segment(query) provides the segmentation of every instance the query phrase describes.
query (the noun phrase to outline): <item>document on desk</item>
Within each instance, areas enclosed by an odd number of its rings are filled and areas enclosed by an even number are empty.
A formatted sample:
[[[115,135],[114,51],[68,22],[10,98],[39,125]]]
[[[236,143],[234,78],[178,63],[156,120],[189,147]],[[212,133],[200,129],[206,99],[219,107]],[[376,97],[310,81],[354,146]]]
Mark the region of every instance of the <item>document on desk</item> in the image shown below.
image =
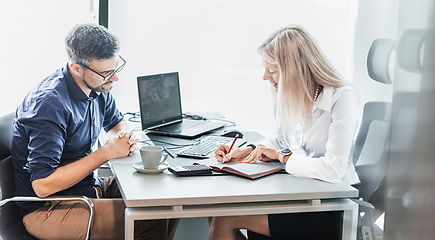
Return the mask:
[[[223,172],[227,172],[244,177],[251,179],[255,179],[285,170],[280,166],[272,163],[257,161],[255,164],[235,162],[237,161],[222,163],[217,161],[216,159],[212,158],[212,159],[197,161],[196,164],[201,164],[209,166],[215,171]]]

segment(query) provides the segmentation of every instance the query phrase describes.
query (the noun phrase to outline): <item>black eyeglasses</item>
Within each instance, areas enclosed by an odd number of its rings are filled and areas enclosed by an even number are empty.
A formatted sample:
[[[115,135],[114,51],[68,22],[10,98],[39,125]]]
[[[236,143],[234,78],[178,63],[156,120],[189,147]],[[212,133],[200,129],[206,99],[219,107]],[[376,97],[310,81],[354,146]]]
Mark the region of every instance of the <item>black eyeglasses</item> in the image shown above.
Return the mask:
[[[120,58],[123,62],[121,66],[120,66],[115,70],[108,75],[107,76],[103,76],[103,75],[99,73],[85,65],[81,65],[84,67],[90,70],[103,78],[103,82],[104,82],[112,78],[115,73],[119,73],[124,67],[126,64],[126,60],[125,60],[120,56],[119,56]]]

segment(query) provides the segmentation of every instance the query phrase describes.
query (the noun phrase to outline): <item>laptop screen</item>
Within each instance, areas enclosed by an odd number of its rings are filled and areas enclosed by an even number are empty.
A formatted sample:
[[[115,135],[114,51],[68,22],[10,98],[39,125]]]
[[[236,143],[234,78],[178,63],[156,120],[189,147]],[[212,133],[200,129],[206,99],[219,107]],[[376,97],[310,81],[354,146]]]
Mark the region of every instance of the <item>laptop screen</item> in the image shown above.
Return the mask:
[[[182,119],[181,98],[180,93],[178,72],[172,72],[174,73],[169,73],[146,76],[141,76],[137,78],[138,86],[139,99],[142,127],[144,129],[170,122]]]

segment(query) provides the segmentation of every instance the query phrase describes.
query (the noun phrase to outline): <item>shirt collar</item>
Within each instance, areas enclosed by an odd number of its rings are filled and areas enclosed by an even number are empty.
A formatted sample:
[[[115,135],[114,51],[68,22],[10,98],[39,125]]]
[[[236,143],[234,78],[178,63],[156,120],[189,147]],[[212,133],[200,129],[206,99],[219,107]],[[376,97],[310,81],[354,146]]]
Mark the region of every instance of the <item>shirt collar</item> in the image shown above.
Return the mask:
[[[327,111],[331,111],[332,105],[332,97],[334,89],[333,87],[326,86],[322,88],[324,89],[323,90],[319,95],[314,105],[315,106],[320,109]]]
[[[89,98],[77,84],[72,77],[69,71],[68,70],[68,62],[65,67],[63,69],[63,74],[65,78],[68,87],[68,91],[70,96],[72,100],[92,100],[99,96],[100,93],[95,92],[91,91]]]

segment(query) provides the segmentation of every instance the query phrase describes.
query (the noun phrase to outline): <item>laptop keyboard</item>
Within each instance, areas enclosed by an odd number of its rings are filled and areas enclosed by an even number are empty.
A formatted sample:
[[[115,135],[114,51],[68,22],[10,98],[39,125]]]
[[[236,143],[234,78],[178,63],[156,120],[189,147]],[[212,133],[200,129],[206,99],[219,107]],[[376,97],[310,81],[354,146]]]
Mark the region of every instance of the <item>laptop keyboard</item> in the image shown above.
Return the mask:
[[[177,155],[182,156],[188,157],[203,158],[207,158],[209,154],[210,154],[215,151],[218,147],[219,146],[223,144],[227,144],[232,141],[233,141],[234,138],[220,136],[216,136],[212,135],[211,136],[207,136],[201,139],[199,143],[192,146],[187,149],[181,151],[177,153]]]

